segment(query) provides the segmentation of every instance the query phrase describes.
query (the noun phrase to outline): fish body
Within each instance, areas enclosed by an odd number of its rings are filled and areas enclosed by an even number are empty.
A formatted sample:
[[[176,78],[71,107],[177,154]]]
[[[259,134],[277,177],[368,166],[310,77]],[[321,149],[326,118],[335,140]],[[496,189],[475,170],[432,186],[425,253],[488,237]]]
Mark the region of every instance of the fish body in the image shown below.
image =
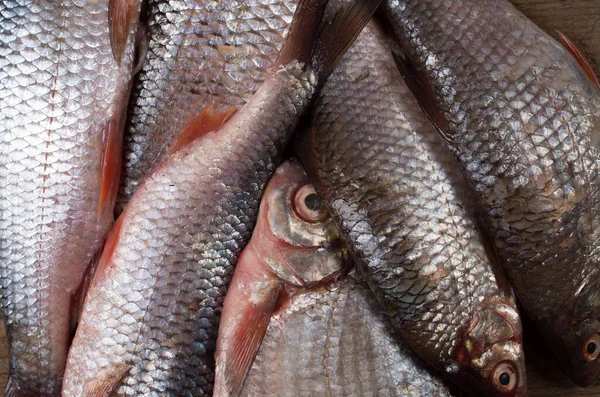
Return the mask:
[[[398,396],[449,396],[448,390],[433,376],[428,373],[423,366],[393,334],[393,329],[366,285],[347,273],[352,264],[337,228],[311,184],[304,170],[297,160],[289,160],[279,166],[265,190],[253,236],[240,257],[223,309],[216,355],[217,367],[215,396],[334,396],[357,395]]]
[[[330,285],[308,290],[293,296],[285,306],[272,317],[264,339],[246,381],[241,396],[337,396],[360,395],[416,397],[451,397],[449,389],[436,377],[428,372],[424,365],[394,334],[393,328],[371,291],[363,282],[349,276],[335,281]]]
[[[384,34],[374,25],[368,25],[323,87],[313,108],[309,126],[296,148],[316,189],[325,201],[347,242],[360,272],[378,298],[406,343],[430,364],[474,395],[524,395],[526,384],[521,337],[521,325],[513,296],[485,243],[476,222],[466,183],[452,154],[427,120],[409,89],[401,80]]]
[[[413,78],[419,79],[422,102],[458,159],[476,195],[511,283],[525,313],[533,319],[551,351],[555,352],[564,369],[581,385],[590,385],[600,374],[600,301],[599,297],[600,229],[600,160],[598,150],[600,127],[600,91],[569,52],[505,1],[485,0],[419,1],[390,1],[386,2],[385,9],[412,69]]]
[[[58,396],[72,330],[73,299],[94,256],[100,249],[113,219],[114,194],[119,177],[111,171],[120,169],[120,143],[130,85],[133,56],[133,24],[123,37],[122,62],[118,65],[112,53],[109,29],[109,1],[10,1],[0,3],[0,175],[0,304],[8,335],[10,360],[10,379],[8,392],[12,395]]]
[[[321,65],[314,69],[311,60],[315,32],[321,22],[320,11],[326,3],[314,0],[303,0],[296,13],[298,23],[311,31],[301,31],[292,23],[290,36],[269,76],[248,103],[220,128],[210,132],[202,130],[203,122],[195,132],[198,136],[168,155],[141,184],[113,228],[86,300],[81,319],[69,356],[63,390],[63,396],[79,396],[101,391],[121,395],[199,396],[212,394],[214,375],[214,352],[221,305],[238,256],[252,233],[261,196],[299,117],[308,105],[322,76]],[[358,10],[325,29],[329,36],[340,39],[335,33],[345,32],[329,55],[344,51],[372,13],[379,2],[356,2]],[[339,58],[333,56],[321,58],[335,63]],[[205,119],[208,115],[202,112],[198,117]]]
[[[272,66],[284,41],[286,31],[291,21],[297,1],[293,0],[252,0],[243,2],[235,0],[216,1],[182,0],[150,0],[147,7],[149,16],[148,29],[149,44],[145,63],[136,78],[133,89],[124,150],[123,178],[117,208],[119,213],[146,174],[173,143],[183,129],[197,114],[198,110],[210,103],[218,110],[241,108],[257,90],[267,76],[267,69]]]

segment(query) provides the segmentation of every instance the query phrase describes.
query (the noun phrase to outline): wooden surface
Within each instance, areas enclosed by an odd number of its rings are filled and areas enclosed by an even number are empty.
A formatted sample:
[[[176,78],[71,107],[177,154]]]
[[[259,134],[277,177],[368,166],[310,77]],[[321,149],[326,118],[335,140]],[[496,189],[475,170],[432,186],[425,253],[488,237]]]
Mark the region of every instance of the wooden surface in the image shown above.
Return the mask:
[[[587,55],[590,62],[600,76],[600,0],[511,0],[514,5],[545,30],[557,38],[556,30],[562,31]],[[536,344],[537,338],[533,335],[526,337],[526,347],[529,383],[530,397],[588,397],[595,396],[600,397],[600,386],[589,389],[581,389],[574,386],[565,378],[555,366],[551,359],[543,354],[543,347]],[[4,389],[8,368],[6,335],[3,325],[0,323],[0,394]]]

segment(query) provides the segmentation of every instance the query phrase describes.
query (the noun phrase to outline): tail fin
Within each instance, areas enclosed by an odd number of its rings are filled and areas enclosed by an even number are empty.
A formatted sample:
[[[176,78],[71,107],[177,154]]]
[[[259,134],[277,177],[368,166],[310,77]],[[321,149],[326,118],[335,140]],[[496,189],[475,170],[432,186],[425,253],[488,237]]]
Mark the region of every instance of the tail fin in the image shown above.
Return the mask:
[[[276,65],[285,65],[294,60],[302,62],[309,66],[317,73],[321,85],[333,70],[347,49],[353,42],[376,10],[381,0],[354,0],[346,4],[337,11],[331,19],[322,19],[329,0],[300,0],[285,43],[280,53]]]

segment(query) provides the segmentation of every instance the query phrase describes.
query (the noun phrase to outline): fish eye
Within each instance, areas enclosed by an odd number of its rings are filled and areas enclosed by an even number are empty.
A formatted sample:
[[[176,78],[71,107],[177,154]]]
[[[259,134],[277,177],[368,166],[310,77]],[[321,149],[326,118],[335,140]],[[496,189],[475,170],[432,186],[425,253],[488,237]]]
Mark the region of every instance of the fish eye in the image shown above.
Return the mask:
[[[592,334],[585,342],[583,348],[583,352],[584,358],[588,361],[593,361],[597,359],[600,354],[600,335],[596,334]]]
[[[504,362],[497,365],[494,369],[492,373],[492,382],[495,389],[501,392],[509,392],[514,390],[517,384],[517,374],[513,365],[509,363]]]
[[[307,184],[302,187],[295,193],[294,202],[294,208],[297,215],[302,219],[308,222],[313,223],[319,222],[327,219],[329,215],[324,205],[320,196],[316,192],[312,184]]]

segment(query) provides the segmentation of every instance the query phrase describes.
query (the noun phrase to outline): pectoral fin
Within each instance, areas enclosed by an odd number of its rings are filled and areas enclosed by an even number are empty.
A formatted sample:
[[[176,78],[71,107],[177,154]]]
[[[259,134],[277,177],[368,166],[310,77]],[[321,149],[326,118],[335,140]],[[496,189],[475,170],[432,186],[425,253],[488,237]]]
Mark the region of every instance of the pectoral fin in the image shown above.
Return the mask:
[[[85,384],[83,390],[83,396],[90,397],[110,397],[119,387],[131,368],[130,365],[123,364],[115,367],[108,368],[99,373],[96,377]]]
[[[600,88],[600,83],[592,67],[581,50],[564,34],[558,30],[558,33],[561,43],[565,49],[570,52],[588,77],[596,86]]]

